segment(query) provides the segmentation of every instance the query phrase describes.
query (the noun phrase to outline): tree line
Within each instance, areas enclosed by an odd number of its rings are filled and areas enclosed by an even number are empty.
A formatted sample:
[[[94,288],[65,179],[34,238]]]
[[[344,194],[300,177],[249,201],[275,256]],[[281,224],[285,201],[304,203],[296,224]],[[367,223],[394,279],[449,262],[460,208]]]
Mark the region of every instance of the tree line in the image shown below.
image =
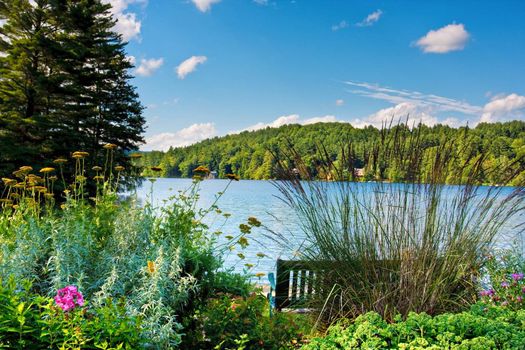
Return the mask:
[[[124,43],[121,36],[113,30],[115,22],[110,13],[111,5],[103,3],[99,0],[0,0],[0,171],[4,177],[25,164],[36,168],[51,165],[55,158],[69,158],[74,151],[88,152],[86,168],[103,164],[106,153],[102,146],[107,143],[116,145],[114,163],[127,168],[132,162],[126,155],[143,143],[144,119],[142,115],[143,108],[134,87],[130,82],[132,65],[126,56]]]
[[[344,150],[351,148],[353,168],[362,169],[358,180],[366,181],[373,180],[404,181],[415,174],[409,174],[401,164],[396,164],[402,157],[384,152],[378,152],[375,146],[384,134],[383,130],[370,126],[360,129],[345,123],[320,123],[309,125],[286,125],[279,128],[270,128],[209,139],[186,147],[172,148],[165,152],[158,151],[144,152],[140,162],[146,176],[181,177],[192,177],[192,170],[201,165],[217,172],[218,177],[223,178],[230,173],[236,174],[245,179],[275,179],[280,177],[277,162],[284,160],[284,156],[291,148],[301,156],[301,160],[310,172],[320,179],[330,178],[320,166],[319,159],[328,157],[335,164],[345,161],[349,158]],[[420,150],[419,155],[423,163],[421,169],[431,174],[432,167],[430,155],[439,151],[444,142],[453,142],[453,148],[457,154],[458,164],[448,169],[447,183],[458,183],[465,166],[473,166],[480,162],[485,170],[478,181],[488,184],[504,183],[508,171],[519,172],[519,176],[514,179],[515,183],[525,180],[525,121],[513,121],[502,123],[482,123],[473,128],[467,126],[456,128],[443,125],[427,126],[419,125],[417,146]],[[399,133],[407,132],[410,128],[406,125],[397,125],[392,128]],[[410,147],[413,140],[405,138],[405,145],[392,147],[399,150]],[[151,171],[151,167],[161,168],[162,172]]]

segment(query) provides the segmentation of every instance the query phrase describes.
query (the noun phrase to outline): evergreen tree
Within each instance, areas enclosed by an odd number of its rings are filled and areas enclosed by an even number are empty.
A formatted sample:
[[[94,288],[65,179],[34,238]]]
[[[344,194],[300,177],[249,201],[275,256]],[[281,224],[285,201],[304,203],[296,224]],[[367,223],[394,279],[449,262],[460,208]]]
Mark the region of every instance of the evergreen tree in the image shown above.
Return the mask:
[[[48,41],[53,34],[54,28],[50,25],[49,8],[44,1],[38,1],[33,5],[27,0],[1,0],[0,5],[0,18],[5,22],[0,28],[0,162],[2,170],[11,171],[20,165],[34,163],[41,164],[49,152],[46,146],[46,127],[49,121],[50,100],[48,87],[51,80],[52,72],[51,65],[53,61],[47,48]]]
[[[134,87],[129,82],[132,65],[126,57],[122,37],[112,30],[115,22],[110,13],[110,5],[97,0],[38,0],[31,3],[27,0],[0,0],[0,17],[7,21],[0,30],[0,49],[5,57],[0,57],[0,140],[3,171],[25,164],[47,165],[56,157],[68,157],[72,152],[82,150],[90,153],[90,165],[103,165],[105,155],[104,144],[111,143],[117,146],[114,164],[120,164],[131,170],[130,161],[126,156],[127,152],[134,150],[143,142],[144,120],[141,105]]]

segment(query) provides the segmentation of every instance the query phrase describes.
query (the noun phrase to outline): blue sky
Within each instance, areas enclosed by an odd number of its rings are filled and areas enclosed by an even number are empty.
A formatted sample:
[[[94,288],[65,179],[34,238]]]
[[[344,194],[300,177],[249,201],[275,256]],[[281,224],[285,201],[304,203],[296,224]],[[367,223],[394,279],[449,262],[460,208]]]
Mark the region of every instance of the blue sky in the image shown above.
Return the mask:
[[[525,120],[525,1],[383,1],[281,0],[104,0],[112,3],[114,16],[118,20],[116,28],[129,42],[127,50],[131,60],[135,62],[134,81],[143,103],[148,127],[144,149],[163,149],[192,143],[208,137],[290,123],[310,123],[322,121],[349,122],[358,127],[376,125],[392,117],[422,121],[427,124],[474,125],[481,121]]]

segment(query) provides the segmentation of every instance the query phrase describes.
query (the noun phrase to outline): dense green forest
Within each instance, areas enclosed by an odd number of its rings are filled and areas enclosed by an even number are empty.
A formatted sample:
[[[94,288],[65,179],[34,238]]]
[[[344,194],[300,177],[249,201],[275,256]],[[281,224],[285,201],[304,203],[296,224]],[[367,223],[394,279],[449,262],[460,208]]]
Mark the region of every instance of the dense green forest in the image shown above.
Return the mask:
[[[325,148],[332,161],[341,161],[342,149],[351,145],[354,156],[353,166],[364,170],[363,180],[379,180],[402,181],[405,175],[396,170],[400,167],[383,158],[389,156],[374,154],[374,146],[383,134],[381,130],[371,126],[361,129],[345,123],[320,123],[309,125],[292,125],[212,138],[186,147],[170,148],[167,152],[153,151],[144,153],[139,165],[144,166],[144,175],[151,176],[160,173],[151,171],[150,166],[162,168],[161,176],[170,177],[191,177],[193,169],[200,165],[205,165],[222,177],[229,173],[234,173],[245,179],[272,179],[278,177],[275,156],[280,157],[293,147],[313,173],[322,178],[317,166],[320,148]],[[480,161],[475,157],[480,154],[489,154],[481,161],[487,170],[480,181],[487,183],[502,183],[505,175],[497,169],[510,169],[521,173],[520,179],[525,178],[525,121],[514,121],[504,123],[482,123],[473,128],[466,127],[454,128],[442,125],[428,127],[423,125],[419,127],[421,139],[419,143],[423,155],[436,151],[445,139],[453,140],[455,150],[466,163]],[[459,175],[454,169],[450,169],[449,183],[454,183]],[[408,128],[404,124],[393,127],[402,130]],[[382,162],[382,166],[377,165]]]

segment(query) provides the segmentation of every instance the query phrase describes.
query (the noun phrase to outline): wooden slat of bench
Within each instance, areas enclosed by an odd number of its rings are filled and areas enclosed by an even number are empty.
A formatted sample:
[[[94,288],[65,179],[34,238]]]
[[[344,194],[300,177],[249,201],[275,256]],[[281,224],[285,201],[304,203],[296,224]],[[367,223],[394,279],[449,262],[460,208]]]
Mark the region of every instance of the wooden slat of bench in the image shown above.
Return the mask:
[[[291,271],[292,277],[292,286],[291,290],[290,301],[291,303],[295,303],[297,299],[297,295],[298,277],[298,271],[294,270]]]
[[[306,277],[307,271],[305,270],[300,270],[299,276],[300,276],[299,295],[299,300],[300,302],[304,301],[306,290]]]

